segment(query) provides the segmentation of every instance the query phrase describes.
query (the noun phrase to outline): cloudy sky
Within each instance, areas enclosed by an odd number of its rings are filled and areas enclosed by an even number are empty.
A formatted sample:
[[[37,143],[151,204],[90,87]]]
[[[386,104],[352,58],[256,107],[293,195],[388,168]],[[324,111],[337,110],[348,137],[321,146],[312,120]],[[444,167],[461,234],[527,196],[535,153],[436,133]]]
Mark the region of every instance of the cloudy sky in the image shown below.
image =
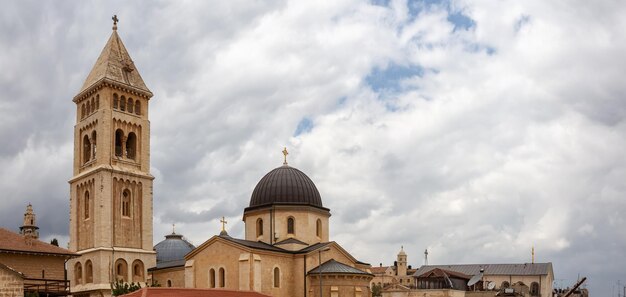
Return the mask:
[[[307,173],[320,190],[325,206],[331,209],[331,237],[362,261],[390,265],[403,245],[413,266],[423,265],[423,251],[428,247],[430,264],[530,262],[532,245],[538,262],[553,262],[558,286],[571,285],[579,275],[589,277],[588,286],[594,295],[614,296],[618,279],[626,283],[626,57],[626,5],[620,1],[490,1],[368,1],[346,0],[318,1],[2,1],[0,13],[0,226],[17,230],[26,204],[33,203],[43,238],[68,241],[69,185],[72,170],[74,105],[72,101],[111,33],[111,15],[118,14],[120,34],[145,81],[155,95],[150,102],[152,174],[156,177],[154,188],[154,215],[155,243],[171,230],[172,223],[196,245],[219,232],[219,217],[227,217],[230,235],[243,237],[242,212],[258,179],[282,163],[282,147],[290,149],[289,163]]]

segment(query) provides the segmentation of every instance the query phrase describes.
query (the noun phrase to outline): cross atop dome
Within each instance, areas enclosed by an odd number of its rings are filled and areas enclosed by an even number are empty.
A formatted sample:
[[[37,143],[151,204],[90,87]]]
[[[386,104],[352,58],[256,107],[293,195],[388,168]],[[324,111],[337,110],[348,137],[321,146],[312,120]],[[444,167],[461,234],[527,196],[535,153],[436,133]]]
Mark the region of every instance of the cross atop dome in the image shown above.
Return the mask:
[[[284,161],[283,165],[288,165],[287,160],[287,155],[289,154],[285,146],[282,152],[284,156]]]
[[[114,15],[112,18],[113,22],[113,26],[112,28],[113,30],[117,30],[117,24],[119,20],[117,17],[117,15]]]

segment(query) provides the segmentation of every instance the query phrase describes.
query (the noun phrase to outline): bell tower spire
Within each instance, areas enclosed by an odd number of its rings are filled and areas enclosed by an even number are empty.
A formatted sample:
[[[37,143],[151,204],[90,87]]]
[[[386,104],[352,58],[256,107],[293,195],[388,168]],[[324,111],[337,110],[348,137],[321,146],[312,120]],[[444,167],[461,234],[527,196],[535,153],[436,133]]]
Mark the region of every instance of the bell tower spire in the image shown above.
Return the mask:
[[[126,282],[148,282],[147,268],[155,266],[156,258],[153,248],[152,213],[152,183],[154,178],[150,172],[150,143],[149,102],[153,94],[146,86],[117,31],[118,18],[113,16],[113,31],[80,90],[73,100],[76,105],[76,123],[74,127],[74,155],[73,176],[70,182],[70,249],[82,256],[68,261],[71,292],[98,292],[110,297],[110,284],[120,279]],[[87,273],[92,274],[79,277],[72,276]]]

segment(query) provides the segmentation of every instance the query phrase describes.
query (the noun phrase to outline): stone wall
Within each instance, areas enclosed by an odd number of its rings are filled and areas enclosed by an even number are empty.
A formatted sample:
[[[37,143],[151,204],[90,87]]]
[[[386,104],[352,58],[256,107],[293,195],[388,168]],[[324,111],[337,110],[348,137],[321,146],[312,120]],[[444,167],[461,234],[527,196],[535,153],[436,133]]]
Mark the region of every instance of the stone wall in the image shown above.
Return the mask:
[[[64,257],[56,256],[42,256],[34,255],[14,254],[0,253],[0,262],[24,274],[28,278],[42,278],[42,272],[46,279],[64,280],[65,271],[64,266],[65,259]]]
[[[23,291],[23,282],[22,278],[18,276],[18,274],[12,271],[6,269],[0,266],[0,297],[8,297],[23,296],[24,292]]]

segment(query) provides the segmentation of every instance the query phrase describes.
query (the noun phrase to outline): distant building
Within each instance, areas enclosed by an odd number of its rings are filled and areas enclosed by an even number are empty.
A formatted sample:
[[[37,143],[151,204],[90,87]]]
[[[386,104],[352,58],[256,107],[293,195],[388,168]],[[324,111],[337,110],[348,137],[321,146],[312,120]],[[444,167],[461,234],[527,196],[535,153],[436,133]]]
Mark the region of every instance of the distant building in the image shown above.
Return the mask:
[[[38,292],[40,296],[66,296],[70,293],[65,270],[65,262],[69,259],[77,257],[79,255],[67,250],[38,240],[38,231],[32,207],[29,203],[24,219],[24,223],[20,228],[21,235],[0,227],[0,296],[21,296],[29,292]]]
[[[166,235],[164,240],[155,245],[154,249],[157,254],[156,267],[150,268],[149,267],[148,272],[153,281],[164,287],[176,287],[181,288],[185,286],[184,280],[185,264],[185,255],[193,250],[196,247],[183,238],[183,235],[172,232],[172,234]]]
[[[374,276],[370,284],[370,288],[376,285],[382,288],[392,284],[398,284],[408,286],[413,282],[412,274],[415,273],[416,269],[412,269],[411,265],[408,266],[407,255],[403,249],[403,247],[401,247],[393,266],[383,266],[382,263],[377,267],[372,267],[371,271]]]

